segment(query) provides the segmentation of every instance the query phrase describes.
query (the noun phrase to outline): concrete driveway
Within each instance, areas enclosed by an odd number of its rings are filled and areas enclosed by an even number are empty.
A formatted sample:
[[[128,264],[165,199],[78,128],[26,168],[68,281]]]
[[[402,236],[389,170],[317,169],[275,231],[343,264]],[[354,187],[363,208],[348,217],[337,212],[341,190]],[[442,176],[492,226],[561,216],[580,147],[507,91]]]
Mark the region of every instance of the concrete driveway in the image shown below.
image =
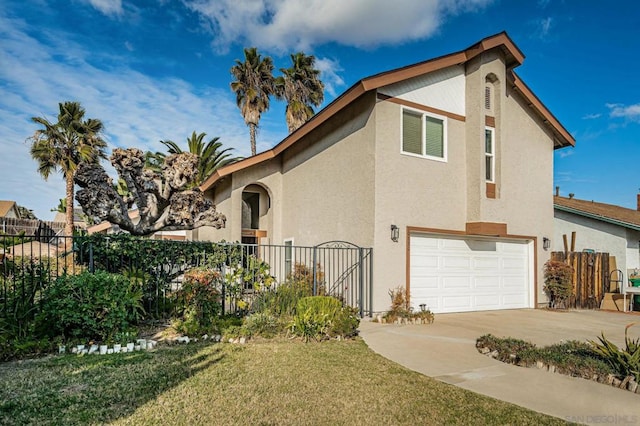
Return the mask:
[[[640,315],[595,311],[579,311],[559,312],[544,310],[514,310],[448,314],[437,314],[432,325],[395,325],[379,324],[362,320],[359,333],[370,348],[381,355],[408,368],[447,383],[577,423],[640,424],[640,395],[583,379],[574,378],[533,368],[524,368],[506,364],[478,353],[475,347],[476,338],[489,333],[497,336],[519,338],[543,346],[567,340],[595,340],[603,330],[607,337],[619,345],[624,342],[624,326],[633,321],[639,323],[630,329],[630,337],[640,337]]]

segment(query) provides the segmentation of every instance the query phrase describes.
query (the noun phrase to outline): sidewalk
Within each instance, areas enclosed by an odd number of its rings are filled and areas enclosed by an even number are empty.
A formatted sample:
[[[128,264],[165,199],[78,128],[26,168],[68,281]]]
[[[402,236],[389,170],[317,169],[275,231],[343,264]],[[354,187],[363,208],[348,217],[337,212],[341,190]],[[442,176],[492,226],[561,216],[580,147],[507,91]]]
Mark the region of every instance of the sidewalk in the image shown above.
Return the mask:
[[[475,340],[483,334],[490,333],[500,337],[512,337],[530,341],[542,346],[566,340],[596,339],[602,330],[616,345],[623,342],[625,325],[640,318],[623,314],[592,311],[551,312],[543,310],[514,310],[437,315],[432,325],[396,325],[378,324],[363,320],[360,326],[360,335],[372,350],[389,359],[415,371],[453,385],[577,423],[640,424],[640,395],[595,382],[531,368],[524,368],[506,364],[481,354],[475,348]],[[637,337],[640,333],[640,320],[630,331],[630,336]]]

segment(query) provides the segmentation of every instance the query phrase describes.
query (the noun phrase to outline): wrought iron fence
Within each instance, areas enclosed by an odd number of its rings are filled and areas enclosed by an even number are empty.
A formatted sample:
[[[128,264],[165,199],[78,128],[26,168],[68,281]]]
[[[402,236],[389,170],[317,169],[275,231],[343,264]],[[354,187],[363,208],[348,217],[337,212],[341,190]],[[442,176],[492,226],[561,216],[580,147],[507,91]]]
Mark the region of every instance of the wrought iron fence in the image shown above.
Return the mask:
[[[22,235],[0,235],[0,326],[9,324],[22,335],[37,312],[39,299],[43,290],[59,276],[99,270],[122,274],[141,285],[143,290],[143,302],[147,319],[160,319],[170,316],[175,305],[175,295],[187,270],[200,266],[206,266],[218,270],[222,279],[222,291],[223,313],[235,312],[240,308],[238,300],[249,301],[265,288],[260,282],[269,277],[269,290],[274,290],[282,283],[292,279],[303,280],[309,284],[312,294],[335,295],[347,305],[357,308],[361,316],[371,315],[372,297],[372,249],[359,247],[345,242],[331,242],[311,247],[284,245],[252,245],[227,243],[193,242],[134,238],[126,233],[107,236],[101,235],[66,237],[30,237]]]

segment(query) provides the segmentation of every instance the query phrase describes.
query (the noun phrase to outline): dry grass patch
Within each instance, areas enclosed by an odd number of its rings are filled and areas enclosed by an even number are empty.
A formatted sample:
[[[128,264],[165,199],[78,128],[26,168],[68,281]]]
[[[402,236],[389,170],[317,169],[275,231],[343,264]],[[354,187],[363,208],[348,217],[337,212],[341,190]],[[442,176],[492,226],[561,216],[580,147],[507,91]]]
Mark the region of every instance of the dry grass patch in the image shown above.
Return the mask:
[[[308,344],[275,340],[243,345],[212,345],[194,344],[178,347],[165,347],[155,353],[139,353],[99,357],[69,357],[0,365],[0,424],[95,424],[106,423],[143,425],[172,424],[277,425],[358,424],[557,424],[559,420],[439,382],[406,369],[375,354],[361,341],[336,341]]]

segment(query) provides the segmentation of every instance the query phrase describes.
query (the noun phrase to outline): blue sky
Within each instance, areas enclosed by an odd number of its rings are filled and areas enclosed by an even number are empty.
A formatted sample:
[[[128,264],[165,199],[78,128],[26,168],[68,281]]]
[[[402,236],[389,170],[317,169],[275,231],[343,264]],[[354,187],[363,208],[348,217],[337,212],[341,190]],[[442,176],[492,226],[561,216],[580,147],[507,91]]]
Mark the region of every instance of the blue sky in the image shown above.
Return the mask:
[[[58,101],[79,100],[89,116],[104,121],[109,148],[134,146],[144,150],[163,150],[160,140],[170,139],[183,145],[193,130],[215,136],[242,155],[249,155],[248,132],[229,87],[231,66],[242,57],[242,47],[254,46],[273,59],[277,69],[289,66],[289,54],[302,50],[316,56],[326,86],[325,105],[361,78],[384,71],[461,50],[487,36],[505,30],[527,57],[516,72],[576,138],[576,148],[556,151],[554,179],[562,194],[635,208],[640,179],[640,88],[637,72],[639,68],[640,8],[635,1],[552,0],[528,1],[502,0],[87,0],[1,0],[0,15],[0,199],[15,200],[47,221],[53,218],[51,210],[65,194],[62,175],[52,175],[46,183],[37,173],[26,139],[37,129],[29,117],[45,116],[55,121]],[[283,103],[274,100],[259,124],[258,151],[270,148],[286,136]]]

